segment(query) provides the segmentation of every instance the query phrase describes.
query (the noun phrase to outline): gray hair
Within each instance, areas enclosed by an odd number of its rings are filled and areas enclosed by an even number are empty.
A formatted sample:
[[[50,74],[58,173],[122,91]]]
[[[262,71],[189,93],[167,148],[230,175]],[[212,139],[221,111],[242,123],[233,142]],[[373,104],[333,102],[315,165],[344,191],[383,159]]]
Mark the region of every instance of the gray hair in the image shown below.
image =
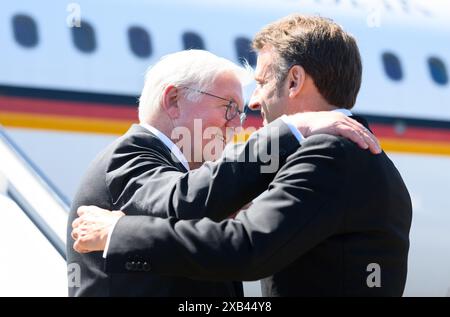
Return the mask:
[[[205,91],[209,90],[212,83],[218,75],[229,72],[235,75],[243,86],[249,83],[253,78],[251,68],[247,63],[244,67],[239,66],[228,60],[217,56],[207,51],[201,50],[186,50],[164,56],[153,66],[148,69],[146,74],[144,86],[139,101],[139,118],[140,122],[146,122],[150,115],[159,109],[162,99],[163,93],[170,84],[179,87],[189,87],[194,89],[185,90],[186,98],[192,101],[197,101],[202,97],[196,90]]]

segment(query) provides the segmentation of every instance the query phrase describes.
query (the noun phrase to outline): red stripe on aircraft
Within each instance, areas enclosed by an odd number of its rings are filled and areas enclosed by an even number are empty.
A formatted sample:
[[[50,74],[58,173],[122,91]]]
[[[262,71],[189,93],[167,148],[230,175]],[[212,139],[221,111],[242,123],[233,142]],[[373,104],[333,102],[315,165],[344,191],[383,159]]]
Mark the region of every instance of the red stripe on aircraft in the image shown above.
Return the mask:
[[[371,123],[370,126],[372,130],[378,138],[390,138],[401,139],[416,140],[427,141],[450,142],[450,130],[446,129],[436,128],[431,128],[406,126],[405,128],[399,128],[392,125],[375,123]],[[248,127],[249,126],[260,127],[262,124],[262,119],[258,116],[249,115],[244,126]]]
[[[407,126],[399,131],[397,131],[396,127],[392,125],[380,124],[371,124],[371,128],[374,132],[377,137],[382,138],[388,138],[405,139],[427,141],[450,142],[450,131],[446,129],[430,128],[417,127]]]
[[[136,120],[138,116],[137,113],[137,104],[135,108],[124,105],[125,106],[86,102],[78,102],[54,100],[29,98],[18,97],[0,96],[0,110],[4,111],[33,114],[39,114],[58,115],[96,118],[105,119]]]
[[[52,115],[57,115],[71,117],[82,117],[109,120],[108,119],[137,121],[137,107],[130,107],[130,105],[118,105],[89,102],[79,102],[56,100],[5,96],[0,96],[0,111],[31,114]],[[450,142],[450,130],[439,128],[431,128],[407,126],[403,128],[387,124],[372,123],[371,127],[375,134],[380,138],[389,138],[428,141]],[[260,127],[263,121],[259,115],[248,114],[244,127]]]

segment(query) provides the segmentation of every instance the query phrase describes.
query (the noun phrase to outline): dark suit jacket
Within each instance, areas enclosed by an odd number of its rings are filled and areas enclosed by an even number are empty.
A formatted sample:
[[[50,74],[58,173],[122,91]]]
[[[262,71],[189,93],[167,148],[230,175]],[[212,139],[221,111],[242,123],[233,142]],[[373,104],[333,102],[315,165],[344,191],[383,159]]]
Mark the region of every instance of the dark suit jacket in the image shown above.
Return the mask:
[[[73,250],[73,241],[70,235],[72,222],[76,217],[76,209],[82,205],[93,205],[112,210],[122,209],[127,215],[150,215],[164,218],[171,217],[186,219],[207,217],[213,221],[219,221],[229,216],[266,189],[278,169],[265,173],[260,173],[261,168],[284,163],[284,160],[298,148],[299,144],[286,125],[280,120],[261,130],[245,144],[227,147],[219,161],[206,163],[198,169],[188,172],[159,139],[147,130],[138,125],[133,125],[127,133],[112,144],[94,160],[83,179],[74,199],[69,218],[67,234],[67,263],[77,263],[81,269],[81,287],[69,287],[69,296],[242,296],[242,283],[200,281],[182,277],[161,276],[157,272],[144,275],[131,272],[105,274],[104,269],[104,260],[101,252],[79,254]],[[147,263],[137,261],[133,264],[136,270],[147,270]],[[279,144],[280,154],[268,155],[273,146]]]
[[[265,278],[261,283],[264,296],[402,296],[407,274],[407,259],[412,209],[408,191],[398,171],[385,153],[374,155],[343,138],[327,135],[317,135],[305,139],[298,150],[288,158],[287,162],[279,171],[265,193],[245,212],[240,213],[236,219],[213,222],[206,218],[199,220],[162,219],[151,217],[122,217],[113,231],[105,269],[114,272],[126,271],[130,258],[147,262],[151,272],[220,281],[226,279],[249,280]],[[373,282],[380,282],[380,287],[371,287]],[[381,270],[371,268],[372,262]]]

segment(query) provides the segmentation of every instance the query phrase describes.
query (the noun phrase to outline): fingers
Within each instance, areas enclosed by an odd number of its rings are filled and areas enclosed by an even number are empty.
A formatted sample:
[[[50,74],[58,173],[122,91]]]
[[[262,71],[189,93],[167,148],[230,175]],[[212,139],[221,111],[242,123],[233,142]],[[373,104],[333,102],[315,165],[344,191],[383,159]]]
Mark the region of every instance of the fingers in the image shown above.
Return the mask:
[[[76,240],[73,246],[73,248],[76,252],[81,253],[87,253],[91,252],[91,251],[84,248],[83,243],[81,239],[77,239],[79,240]]]
[[[358,133],[364,138],[364,142],[368,145],[369,150],[374,154],[378,154],[381,153],[381,147],[377,138],[368,130],[367,130],[364,126],[362,130],[358,130]]]
[[[84,218],[87,216],[82,216],[80,217],[75,219],[72,223],[72,228],[71,237],[75,240],[77,240],[83,230],[85,230],[86,226],[86,224],[88,224],[87,220]]]
[[[78,232],[79,232],[78,229],[73,229],[71,233],[71,236],[73,240],[77,240],[79,235]]]
[[[83,221],[83,219],[81,216],[77,218],[72,222],[72,228],[76,228],[80,226]]]
[[[72,227],[71,238],[75,240],[73,248],[80,253],[84,253],[101,250],[105,247],[106,241],[109,231],[110,226],[120,217],[124,216],[124,213],[120,211],[111,211],[92,206],[82,206],[77,211],[79,217],[72,222]]]
[[[89,242],[91,241],[88,236],[86,231],[83,230],[79,228],[77,228],[72,231],[71,236],[75,241],[73,245],[73,249],[78,252],[81,253],[88,253],[94,251],[89,249]]]
[[[81,217],[83,215],[89,211],[89,206],[82,206],[78,208],[77,211],[77,215]]]
[[[368,148],[373,154],[377,154],[381,153],[381,147],[377,138],[366,128],[360,123],[355,120],[348,117],[347,118],[347,123],[350,124],[361,137],[363,140],[364,146],[360,141],[352,140],[353,141],[358,144],[361,148],[366,149]]]
[[[374,135],[368,131],[366,131],[362,133],[366,142],[369,146],[369,150],[374,154],[378,154],[381,153],[381,147],[378,141]]]
[[[74,228],[71,233],[71,236],[73,240],[76,240],[85,235],[86,235],[86,229],[81,227]]]
[[[365,138],[355,129],[355,127],[343,124],[341,125],[340,125],[337,131],[338,134],[343,137],[346,138],[355,143],[361,148],[366,150],[369,146],[366,142]]]
[[[373,154],[377,154],[381,153],[381,147],[376,137],[366,128],[360,123],[342,113],[336,112],[325,112],[305,113],[294,115],[290,117],[304,137],[307,137],[313,134],[327,133],[328,134],[339,135],[348,139],[355,143],[364,150],[369,149]]]
[[[80,249],[80,244],[78,240],[76,240],[73,245],[73,249],[77,252],[80,252],[81,248]]]

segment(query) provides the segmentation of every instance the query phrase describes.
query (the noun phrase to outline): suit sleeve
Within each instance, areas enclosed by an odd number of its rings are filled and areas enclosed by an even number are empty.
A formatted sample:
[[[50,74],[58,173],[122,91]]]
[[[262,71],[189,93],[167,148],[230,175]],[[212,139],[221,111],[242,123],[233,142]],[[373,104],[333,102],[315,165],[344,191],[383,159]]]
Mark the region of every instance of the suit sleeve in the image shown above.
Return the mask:
[[[180,219],[191,219],[207,217],[216,221],[224,219],[250,201],[259,194],[265,190],[279,168],[290,154],[294,153],[299,144],[287,125],[281,120],[277,120],[273,123],[253,134],[246,143],[227,146],[220,159],[214,162],[206,162],[200,168],[187,172],[182,172],[174,166],[158,151],[151,152],[138,149],[124,149],[115,154],[117,163],[112,164],[107,174],[107,185],[111,193],[113,204],[127,213],[133,215],[149,215],[166,218],[173,217]]]
[[[230,219],[217,223],[206,218],[198,220],[161,219],[152,217],[122,217],[114,230],[106,263],[106,270],[113,272],[134,270],[130,263],[146,263],[150,271],[159,274],[176,275],[199,279],[220,280],[254,280],[268,276],[280,270],[338,230],[343,220],[341,205],[345,204],[344,191],[348,182],[345,171],[345,158],[340,139],[330,136],[315,136],[307,139],[296,153],[291,156],[280,170],[266,192],[247,211],[242,213],[234,220]]]

